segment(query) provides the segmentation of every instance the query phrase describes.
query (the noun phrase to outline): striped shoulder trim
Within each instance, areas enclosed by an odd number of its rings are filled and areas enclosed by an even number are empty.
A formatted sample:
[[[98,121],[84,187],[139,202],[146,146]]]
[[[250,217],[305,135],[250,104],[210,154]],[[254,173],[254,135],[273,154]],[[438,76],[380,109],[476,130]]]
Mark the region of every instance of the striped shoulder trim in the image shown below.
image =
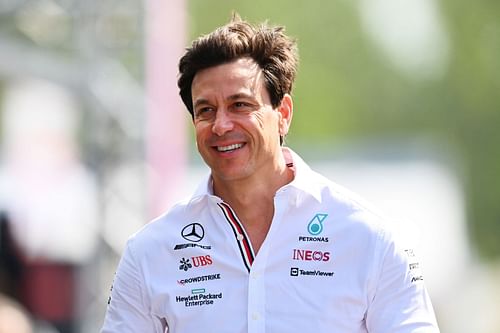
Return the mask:
[[[237,219],[236,215],[232,209],[228,204],[222,202],[217,204],[221,209],[227,221],[231,227],[238,244],[243,261],[245,266],[249,272],[255,257],[252,249],[251,244],[245,231],[239,220]]]

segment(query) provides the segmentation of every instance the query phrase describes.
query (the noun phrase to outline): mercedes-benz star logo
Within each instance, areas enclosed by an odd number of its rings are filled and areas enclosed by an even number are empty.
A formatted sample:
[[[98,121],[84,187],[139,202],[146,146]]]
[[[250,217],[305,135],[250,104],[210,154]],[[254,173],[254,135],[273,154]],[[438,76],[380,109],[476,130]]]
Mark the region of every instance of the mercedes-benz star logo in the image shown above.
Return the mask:
[[[198,242],[202,240],[204,236],[204,229],[202,225],[198,223],[192,223],[188,225],[187,225],[183,228],[181,232],[181,236],[185,239],[192,242]]]

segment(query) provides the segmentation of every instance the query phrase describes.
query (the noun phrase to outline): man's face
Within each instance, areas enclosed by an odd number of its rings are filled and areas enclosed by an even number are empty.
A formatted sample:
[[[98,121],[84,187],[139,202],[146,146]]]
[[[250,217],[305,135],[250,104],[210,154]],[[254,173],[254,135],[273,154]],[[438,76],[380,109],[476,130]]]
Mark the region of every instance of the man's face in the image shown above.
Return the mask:
[[[279,140],[280,135],[286,134],[291,116],[291,99],[289,105],[290,109],[288,114],[283,106],[273,109],[264,81],[263,74],[259,66],[249,58],[241,58],[233,62],[212,67],[202,70],[195,75],[192,85],[192,94],[194,114],[194,123],[197,146],[201,155],[212,171],[212,176],[216,182],[221,181],[242,180],[249,177],[260,177],[264,179],[275,170],[282,156]]]

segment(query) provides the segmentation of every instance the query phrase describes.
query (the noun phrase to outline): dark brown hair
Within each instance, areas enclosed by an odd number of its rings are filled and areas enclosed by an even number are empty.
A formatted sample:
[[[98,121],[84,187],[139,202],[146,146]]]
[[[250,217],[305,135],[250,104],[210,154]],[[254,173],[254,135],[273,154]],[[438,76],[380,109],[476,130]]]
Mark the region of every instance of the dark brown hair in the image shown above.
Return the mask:
[[[243,20],[236,13],[230,22],[207,35],[202,36],[195,40],[180,60],[178,86],[180,90],[180,95],[189,112],[193,115],[193,108],[191,90],[192,81],[197,72],[204,69],[233,61],[243,57],[251,57],[259,66],[263,72],[266,87],[270,96],[273,107],[279,106],[284,95],[291,93],[297,70],[298,60],[298,53],[295,40],[285,35],[284,27],[273,27],[265,23],[255,26]]]

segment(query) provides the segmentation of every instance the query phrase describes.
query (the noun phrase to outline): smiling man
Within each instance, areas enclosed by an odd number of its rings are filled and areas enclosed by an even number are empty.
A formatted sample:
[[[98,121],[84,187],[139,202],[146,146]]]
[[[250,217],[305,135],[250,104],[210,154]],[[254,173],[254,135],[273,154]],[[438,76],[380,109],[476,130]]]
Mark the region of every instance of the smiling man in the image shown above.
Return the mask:
[[[277,107],[273,108],[262,71],[251,57],[243,57],[236,60],[201,70],[195,76],[192,83],[193,117],[197,144],[200,154],[211,170],[213,191],[236,211],[239,219],[243,224],[256,253],[260,247],[270,226],[274,212],[274,197],[279,188],[293,180],[293,170],[286,165],[285,157],[281,150],[279,138],[287,133],[292,115],[292,102],[289,94],[285,94]]]
[[[411,246],[397,240],[385,225],[383,217],[371,209],[353,194],[315,172],[294,152],[283,144],[292,120],[293,108],[291,93],[298,62],[296,42],[285,34],[283,27],[254,26],[235,16],[230,23],[194,41],[180,60],[178,83],[181,97],[192,117],[198,150],[211,171],[190,199],[177,205],[130,238],[118,268],[102,333],[161,332],[187,333],[192,332],[262,333],[303,332],[382,333],[439,332],[417,258]]]

